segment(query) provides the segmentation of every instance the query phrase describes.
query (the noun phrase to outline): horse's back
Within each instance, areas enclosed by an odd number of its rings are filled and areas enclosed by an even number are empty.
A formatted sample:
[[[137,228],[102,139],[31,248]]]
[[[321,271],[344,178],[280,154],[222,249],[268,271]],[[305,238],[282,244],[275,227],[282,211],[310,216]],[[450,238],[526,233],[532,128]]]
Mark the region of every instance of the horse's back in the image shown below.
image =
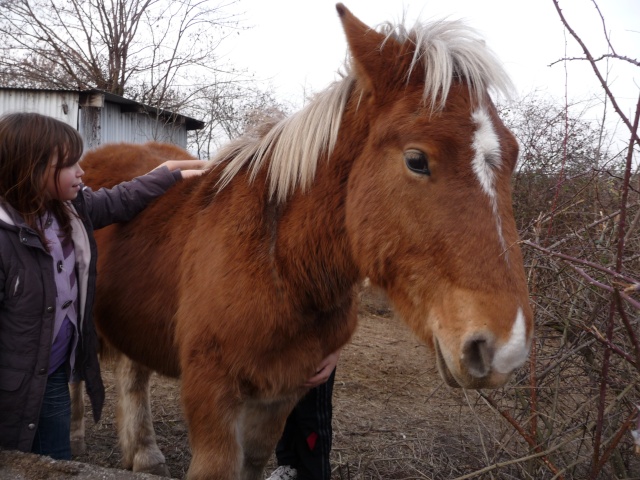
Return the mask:
[[[117,143],[103,145],[93,150],[86,152],[81,161],[81,166],[85,172],[83,180],[86,185],[95,190],[102,187],[112,187],[122,182],[144,174],[152,170],[167,160],[174,159],[195,159],[192,155],[176,145],[157,142],[150,142],[143,144]]]

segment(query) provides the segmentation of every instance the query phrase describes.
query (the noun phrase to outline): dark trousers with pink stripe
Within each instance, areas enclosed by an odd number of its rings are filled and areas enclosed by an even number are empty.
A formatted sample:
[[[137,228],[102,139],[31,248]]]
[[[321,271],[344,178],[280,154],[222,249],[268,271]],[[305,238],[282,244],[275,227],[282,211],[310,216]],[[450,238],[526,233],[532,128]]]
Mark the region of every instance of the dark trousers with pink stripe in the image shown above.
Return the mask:
[[[330,480],[331,476],[330,455],[332,443],[332,395],[335,376],[335,368],[327,382],[309,391],[306,396],[302,398],[288,417],[283,434],[276,448],[276,454],[278,465],[290,465],[298,471],[297,480]]]

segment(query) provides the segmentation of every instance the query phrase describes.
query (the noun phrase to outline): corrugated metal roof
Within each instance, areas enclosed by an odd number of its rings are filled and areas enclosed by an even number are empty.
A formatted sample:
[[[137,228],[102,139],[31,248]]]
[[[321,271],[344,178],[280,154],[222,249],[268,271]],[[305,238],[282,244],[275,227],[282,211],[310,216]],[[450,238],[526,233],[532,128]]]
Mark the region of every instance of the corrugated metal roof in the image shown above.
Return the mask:
[[[3,101],[5,95],[13,96],[19,104],[20,100],[20,94],[24,94],[26,98],[35,98],[39,96],[75,94],[79,99],[80,103],[87,98],[100,96],[107,102],[124,106],[132,111],[144,112],[161,117],[169,118],[178,123],[184,123],[187,130],[196,130],[204,127],[204,122],[184,115],[153,107],[128,99],[124,97],[96,89],[81,90],[63,89],[46,89],[28,88],[0,87],[0,112],[8,112]],[[54,115],[45,111],[38,109],[38,112],[59,118],[59,115]],[[43,105],[40,106],[54,110],[51,105]],[[33,111],[23,108],[22,111]],[[78,102],[76,103],[76,111]],[[30,105],[24,104],[26,107]]]
[[[187,130],[202,129],[205,123],[192,118],[147,106],[129,99],[97,90],[36,89],[32,88],[23,89],[0,87],[0,114],[15,112],[36,112],[54,117],[76,128],[80,133],[84,141],[85,149],[89,150],[105,143],[121,142],[142,143],[152,140],[173,143],[186,149],[187,142]]]

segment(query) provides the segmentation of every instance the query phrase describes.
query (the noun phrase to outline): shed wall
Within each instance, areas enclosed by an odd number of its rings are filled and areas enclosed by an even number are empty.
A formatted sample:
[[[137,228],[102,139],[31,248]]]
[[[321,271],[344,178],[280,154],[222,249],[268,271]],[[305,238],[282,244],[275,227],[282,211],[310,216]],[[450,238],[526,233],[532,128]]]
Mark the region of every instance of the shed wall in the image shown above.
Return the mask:
[[[57,92],[25,90],[4,90],[0,89],[0,115],[19,112],[35,112],[50,116],[62,121],[76,128],[78,127],[78,94],[74,92],[67,92],[61,91]]]
[[[185,148],[187,144],[187,133],[184,125],[167,124],[157,120],[151,116],[144,113],[122,112],[119,105],[111,103],[105,103],[104,107],[100,109],[100,133],[101,143],[123,142],[138,143],[144,143],[152,140],[172,143]],[[82,108],[80,115],[85,113]]]

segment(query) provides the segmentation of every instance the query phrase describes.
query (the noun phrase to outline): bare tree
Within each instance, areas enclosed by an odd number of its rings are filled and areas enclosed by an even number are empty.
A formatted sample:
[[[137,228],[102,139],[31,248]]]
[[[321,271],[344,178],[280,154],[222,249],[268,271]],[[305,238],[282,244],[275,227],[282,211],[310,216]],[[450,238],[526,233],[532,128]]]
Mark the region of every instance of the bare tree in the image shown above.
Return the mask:
[[[126,95],[143,103],[165,106],[187,99],[203,85],[192,82],[194,77],[206,78],[226,68],[217,61],[216,50],[221,42],[238,27],[236,16],[225,12],[236,0],[209,1],[205,0],[0,0],[0,79],[7,85],[73,88],[96,88],[119,95]]]
[[[194,133],[191,139],[191,148],[202,158],[209,157],[228,139],[234,138],[245,133],[266,122],[283,118],[290,108],[275,98],[272,92],[262,90],[241,82],[234,82],[228,84],[218,81],[199,92],[199,96],[189,109],[190,115],[205,120],[206,124],[205,128]]]

